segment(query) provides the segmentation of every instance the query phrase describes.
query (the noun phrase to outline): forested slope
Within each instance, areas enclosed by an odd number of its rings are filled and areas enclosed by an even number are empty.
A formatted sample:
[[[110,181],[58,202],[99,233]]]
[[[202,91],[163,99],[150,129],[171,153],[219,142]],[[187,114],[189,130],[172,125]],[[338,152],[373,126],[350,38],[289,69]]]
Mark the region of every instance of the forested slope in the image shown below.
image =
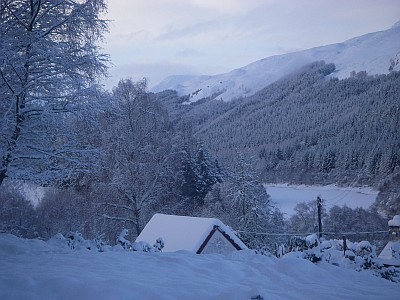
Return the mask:
[[[333,64],[319,62],[306,67],[292,75],[270,85],[253,96],[228,103],[204,100],[193,105],[179,105],[178,101],[184,101],[172,92],[165,92],[159,97],[167,104],[176,124],[190,124],[199,139],[220,159],[229,165],[234,153],[238,151],[253,157],[256,166],[265,181],[314,183],[335,182],[346,184],[375,184],[388,175],[393,173],[400,164],[400,110],[400,72],[393,72],[387,75],[369,76],[364,72],[354,73],[351,78],[340,80],[330,77],[335,68]]]

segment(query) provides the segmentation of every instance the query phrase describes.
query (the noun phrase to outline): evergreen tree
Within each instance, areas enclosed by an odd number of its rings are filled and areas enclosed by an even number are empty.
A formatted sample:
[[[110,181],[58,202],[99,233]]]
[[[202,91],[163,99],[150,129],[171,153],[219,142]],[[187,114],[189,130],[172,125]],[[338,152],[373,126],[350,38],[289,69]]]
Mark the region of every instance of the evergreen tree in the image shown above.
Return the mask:
[[[195,164],[186,146],[184,152],[182,159],[182,165],[183,181],[181,186],[182,196],[186,199],[190,199],[185,202],[191,202],[192,205],[198,204],[197,203],[199,195],[198,186],[198,177],[196,171]]]
[[[187,200],[185,201],[195,206],[200,206],[204,205],[204,199],[207,193],[211,191],[213,185],[222,182],[222,174],[218,162],[213,163],[209,157],[205,148],[200,144],[196,152],[196,158],[194,159],[187,145],[185,146],[184,154],[182,160],[182,171],[184,180],[182,184],[182,194]]]

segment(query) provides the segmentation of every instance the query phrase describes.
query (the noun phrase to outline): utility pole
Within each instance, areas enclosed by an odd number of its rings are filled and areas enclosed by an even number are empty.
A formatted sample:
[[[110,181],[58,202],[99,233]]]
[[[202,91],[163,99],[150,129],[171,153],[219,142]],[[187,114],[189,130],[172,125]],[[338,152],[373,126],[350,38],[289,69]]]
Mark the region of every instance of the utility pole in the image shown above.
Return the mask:
[[[322,204],[322,200],[318,195],[317,200],[317,205],[318,221],[318,235],[320,239],[322,236]]]
[[[346,256],[345,253],[347,249],[346,237],[344,235],[343,237],[343,246],[344,256]]]

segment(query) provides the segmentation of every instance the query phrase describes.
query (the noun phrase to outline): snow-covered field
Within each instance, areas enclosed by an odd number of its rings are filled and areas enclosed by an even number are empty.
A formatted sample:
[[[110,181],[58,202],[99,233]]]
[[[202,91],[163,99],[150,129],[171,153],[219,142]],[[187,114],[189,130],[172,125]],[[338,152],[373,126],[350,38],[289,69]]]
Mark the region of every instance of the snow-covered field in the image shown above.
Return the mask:
[[[378,191],[368,187],[341,187],[334,185],[319,186],[276,184],[263,184],[266,187],[267,193],[271,195],[272,200],[279,209],[288,217],[294,214],[294,207],[301,202],[308,202],[314,200],[319,196],[323,199],[327,209],[328,209],[335,205],[341,206],[346,205],[351,208],[361,207],[366,208],[370,207],[376,199]]]
[[[8,234],[0,234],[0,299],[249,299],[260,296],[266,299],[397,299],[400,292],[400,285],[366,273],[337,267],[327,263],[313,264],[308,260],[297,258],[293,255],[287,255],[280,259],[258,255],[250,251],[235,252],[227,256],[219,255],[197,255],[184,252],[170,253],[150,253],[119,251],[100,252],[85,250],[71,250],[58,240],[45,241],[20,239]]]

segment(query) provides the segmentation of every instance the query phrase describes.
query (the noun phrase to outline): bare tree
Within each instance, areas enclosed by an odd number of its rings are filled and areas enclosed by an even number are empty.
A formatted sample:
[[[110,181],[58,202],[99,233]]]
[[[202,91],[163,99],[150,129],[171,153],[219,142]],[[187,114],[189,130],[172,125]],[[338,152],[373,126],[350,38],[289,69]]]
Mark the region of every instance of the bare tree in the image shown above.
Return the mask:
[[[5,184],[0,187],[0,232],[6,232],[18,236],[26,238],[31,238],[36,237],[36,212],[31,202],[27,201],[23,196],[17,186],[8,184]]]
[[[113,90],[114,100],[119,104],[112,122],[104,137],[105,152],[108,153],[107,166],[110,176],[111,186],[116,189],[115,197],[104,204],[108,208],[103,216],[111,220],[118,220],[124,223],[129,223],[133,228],[139,234],[148,218],[156,211],[161,208],[163,202],[173,188],[173,181],[177,174],[174,170],[175,160],[179,161],[178,154],[173,151],[170,128],[170,124],[167,112],[160,103],[150,98],[146,91],[146,80],[137,82],[127,79],[119,82],[117,87]]]
[[[77,142],[68,126],[69,119],[81,110],[83,104],[89,103],[99,89],[96,83],[98,76],[105,74],[108,57],[100,53],[99,48],[96,43],[107,28],[107,22],[99,17],[107,8],[104,0],[82,0],[78,1],[66,0],[1,0],[0,5],[0,157],[0,186],[6,178],[35,180],[42,183],[49,183],[55,178],[67,178],[77,171],[86,171],[91,168],[87,163],[93,155],[91,149]]]

